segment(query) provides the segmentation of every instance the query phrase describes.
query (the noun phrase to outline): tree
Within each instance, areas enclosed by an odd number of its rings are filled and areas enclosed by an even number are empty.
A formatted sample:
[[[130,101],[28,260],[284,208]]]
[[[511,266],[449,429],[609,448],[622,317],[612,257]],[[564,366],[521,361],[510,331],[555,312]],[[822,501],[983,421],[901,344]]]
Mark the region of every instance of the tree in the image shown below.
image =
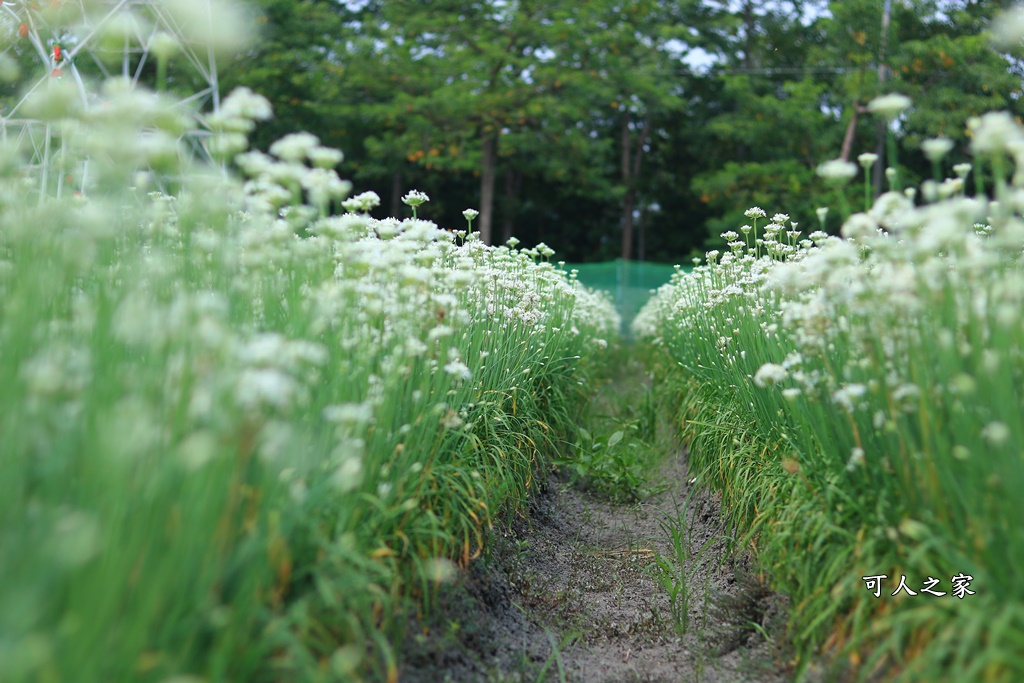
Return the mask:
[[[516,222],[529,216],[560,216],[557,222],[544,219],[540,224],[578,236],[574,223],[584,203],[602,218],[588,228],[601,234],[600,249],[606,249],[605,226],[621,226],[620,255],[633,256],[634,216],[658,205],[643,182],[644,163],[659,141],[669,137],[673,114],[681,110],[680,59],[688,44],[687,14],[703,12],[696,0],[659,3],[648,0],[573,2],[432,2],[389,0],[358,6],[261,0],[268,29],[259,49],[249,55],[250,68],[236,80],[270,96],[287,127],[305,127],[348,152],[348,169],[363,183],[391,196],[391,208],[396,210],[399,191],[411,176],[443,188],[444,197],[430,208],[451,215],[453,191],[472,174],[479,186],[479,199],[468,197],[482,211],[476,225],[487,242],[499,228],[503,239],[516,230],[529,235],[537,231]],[[575,205],[577,212],[554,211],[523,190],[542,185],[544,202]],[[606,210],[617,204],[619,219],[610,219]],[[282,130],[262,134],[272,139]]]
[[[649,137],[653,112],[679,106],[672,75],[679,56],[666,48],[673,41],[682,48],[683,29],[674,27],[681,3],[657,3],[647,0],[624,2],[446,2],[429,4],[408,0],[383,3],[374,28],[380,39],[376,53],[388,59],[430,92],[410,94],[400,89],[378,114],[392,125],[401,119],[403,129],[391,128],[391,141],[409,146],[408,156],[427,167],[476,172],[480,180],[480,231],[484,241],[491,241],[497,177],[504,166],[506,197],[505,233],[509,230],[523,173],[565,174],[556,159],[592,160],[610,124],[615,127],[621,159],[617,191],[623,205],[623,252],[627,257],[632,244],[632,220],[638,189],[638,175]],[[576,173],[591,187],[607,187],[592,172],[602,166],[578,164]],[[543,148],[550,159],[539,165],[530,161]]]
[[[390,65],[392,82],[416,84],[416,89],[397,87],[391,100],[382,102],[376,116],[385,123],[387,144],[378,144],[377,150],[406,148],[406,158],[429,169],[477,172],[480,180],[480,192],[478,228],[485,243],[491,242],[500,139],[515,127],[540,117],[558,84],[542,78],[544,34],[552,26],[551,16],[572,3],[514,3],[396,0],[382,4],[371,30],[378,38],[375,54]]]
[[[730,18],[720,15],[709,36],[719,51],[719,65],[705,77],[704,98],[698,110],[703,166],[691,185],[712,214],[706,225],[712,236],[745,223],[743,211],[752,206],[790,213],[796,221],[808,224],[823,192],[813,171],[819,162],[834,156],[839,143],[842,109],[829,90],[829,72],[808,60],[828,43],[821,26],[823,3],[777,4],[762,9],[747,1]]]
[[[338,145],[343,136],[337,124],[342,117],[338,86],[343,74],[338,41],[345,33],[345,22],[352,15],[343,5],[332,0],[253,0],[261,33],[257,39],[239,60],[219,74],[222,88],[226,92],[237,86],[246,86],[264,95],[273,103],[275,118],[257,128],[253,137],[254,145],[264,148],[286,134],[300,130],[315,132],[327,145]]]
[[[922,140],[940,135],[961,143],[966,142],[965,119],[992,110],[1021,108],[1010,95],[1020,89],[1020,74],[1006,58],[993,50],[984,29],[1005,2],[978,3],[964,0],[942,3],[918,0],[892,3],[888,23],[881,3],[862,1],[830,4],[832,17],[822,24],[830,36],[831,56],[824,52],[820,59],[845,59],[865,67],[857,74],[846,74],[833,85],[851,116],[844,149],[850,150],[858,139],[862,148],[874,143],[876,153],[882,155],[887,128],[876,124],[872,132],[857,127],[858,115],[864,113],[867,101],[884,92],[899,92],[910,97],[914,105],[899,122],[900,163],[911,181],[930,175],[931,169],[918,150]],[[876,192],[881,190],[881,164],[877,165]],[[967,158],[962,149],[949,158],[953,161]],[[889,23],[885,34],[880,28]]]
[[[640,1],[607,8],[614,12],[598,20],[600,46],[592,53],[613,107],[619,134],[619,178],[622,201],[621,213],[622,239],[621,257],[626,261],[634,256],[634,218],[640,186],[642,163],[650,147],[650,140],[657,117],[679,111],[683,107],[677,76],[689,33],[681,20],[686,6],[679,3],[660,3]]]
[[[743,208],[753,205],[786,212],[805,225],[814,225],[813,208],[829,198],[813,171],[819,162],[840,156],[852,160],[859,152],[875,151],[890,131],[867,112],[867,103],[880,94],[896,91],[908,95],[915,104],[892,127],[899,151],[897,160],[904,186],[931,175],[931,165],[918,150],[921,140],[942,135],[966,143],[965,119],[993,108],[1019,112],[1020,72],[1012,62],[992,49],[983,30],[1001,3],[980,3],[963,0],[938,3],[925,0],[892,1],[887,31],[883,31],[885,3],[874,0],[849,0],[828,3],[814,2],[769,5],[747,2],[711,32],[722,50],[721,61],[710,77],[705,127],[715,143],[705,156],[705,167],[692,184],[717,215],[707,222],[712,235],[742,223]],[[949,157],[950,164],[967,158],[962,148]]]

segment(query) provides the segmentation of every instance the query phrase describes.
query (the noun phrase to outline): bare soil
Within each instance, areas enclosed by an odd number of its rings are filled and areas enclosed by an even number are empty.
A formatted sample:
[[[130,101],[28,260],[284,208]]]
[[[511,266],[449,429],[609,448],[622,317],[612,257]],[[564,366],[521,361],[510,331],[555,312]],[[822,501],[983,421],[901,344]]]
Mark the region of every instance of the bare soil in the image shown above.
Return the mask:
[[[538,681],[621,682],[779,682],[792,680],[784,647],[786,600],[768,590],[743,551],[736,553],[723,526],[715,497],[691,488],[684,451],[665,459],[656,477],[665,487],[663,492],[635,505],[611,505],[552,477],[532,503],[528,516],[517,520],[505,532],[498,532],[494,550],[445,588],[431,613],[412,620],[403,650],[400,682]]]

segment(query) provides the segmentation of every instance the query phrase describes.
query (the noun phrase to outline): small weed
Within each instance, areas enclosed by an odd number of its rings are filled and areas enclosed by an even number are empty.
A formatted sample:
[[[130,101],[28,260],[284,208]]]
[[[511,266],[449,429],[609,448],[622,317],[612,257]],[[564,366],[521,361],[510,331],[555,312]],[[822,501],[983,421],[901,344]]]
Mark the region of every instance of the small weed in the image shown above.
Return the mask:
[[[622,429],[618,429],[605,438],[595,439],[587,429],[579,428],[579,437],[574,445],[575,456],[556,460],[556,464],[569,473],[571,484],[580,484],[612,502],[623,503],[641,500],[657,491],[650,483],[647,476],[652,458],[649,446],[637,438],[638,426],[634,422]]]
[[[620,504],[636,502],[666,490],[667,485],[651,482],[651,473],[672,449],[672,445],[664,442],[663,435],[675,432],[665,427],[671,422],[660,392],[653,387],[661,380],[645,371],[643,364],[631,352],[628,356],[620,348],[612,352],[608,366],[616,370],[605,378],[592,400],[585,421],[586,427],[579,427],[575,441],[564,457],[555,459],[555,464],[568,474],[570,484],[580,486],[611,502]]]
[[[564,650],[571,646],[581,638],[581,634],[576,632],[567,633],[562,635],[561,639],[556,641],[556,638],[548,628],[544,628],[545,634],[551,646],[551,654],[544,666],[539,673],[536,680],[539,682],[548,680],[547,674],[553,663],[556,667],[559,683],[565,683],[567,679],[566,669],[561,655]]]
[[[678,508],[675,516],[667,516],[659,523],[666,537],[671,539],[673,557],[669,558],[661,555],[656,555],[652,566],[654,577],[668,594],[670,603],[670,616],[674,631],[678,637],[686,634],[688,627],[688,614],[690,597],[686,574],[687,563],[690,559],[687,534],[682,524],[685,514],[685,505],[681,513]]]

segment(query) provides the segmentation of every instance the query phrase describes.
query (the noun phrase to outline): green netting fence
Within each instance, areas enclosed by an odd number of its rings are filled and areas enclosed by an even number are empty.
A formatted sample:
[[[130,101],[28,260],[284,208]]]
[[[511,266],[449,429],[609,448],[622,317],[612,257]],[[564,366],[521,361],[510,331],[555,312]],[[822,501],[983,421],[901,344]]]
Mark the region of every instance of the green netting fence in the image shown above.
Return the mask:
[[[565,269],[578,269],[578,278],[581,283],[595,289],[608,291],[615,302],[622,319],[622,334],[625,339],[630,339],[629,325],[640,309],[650,296],[653,290],[668,282],[676,269],[676,265],[647,262],[617,260],[597,263],[566,264]],[[692,266],[684,266],[683,271],[689,271]]]

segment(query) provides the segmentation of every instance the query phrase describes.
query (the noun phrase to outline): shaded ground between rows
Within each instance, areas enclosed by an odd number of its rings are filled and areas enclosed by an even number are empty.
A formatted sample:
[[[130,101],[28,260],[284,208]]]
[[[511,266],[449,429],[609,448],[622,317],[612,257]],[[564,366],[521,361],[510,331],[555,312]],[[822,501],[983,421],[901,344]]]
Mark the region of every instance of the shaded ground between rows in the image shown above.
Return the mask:
[[[413,683],[444,681],[578,681],[595,682],[760,681],[772,683],[792,680],[784,650],[785,600],[769,590],[744,552],[732,552],[714,496],[691,488],[684,451],[665,459],[656,475],[665,490],[635,505],[612,505],[551,477],[531,504],[528,515],[497,535],[494,552],[444,588],[432,613],[414,620],[402,651],[400,681]]]

